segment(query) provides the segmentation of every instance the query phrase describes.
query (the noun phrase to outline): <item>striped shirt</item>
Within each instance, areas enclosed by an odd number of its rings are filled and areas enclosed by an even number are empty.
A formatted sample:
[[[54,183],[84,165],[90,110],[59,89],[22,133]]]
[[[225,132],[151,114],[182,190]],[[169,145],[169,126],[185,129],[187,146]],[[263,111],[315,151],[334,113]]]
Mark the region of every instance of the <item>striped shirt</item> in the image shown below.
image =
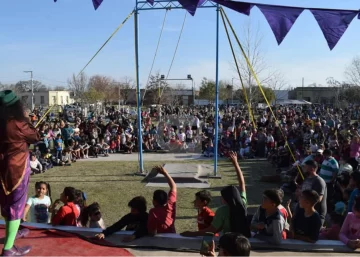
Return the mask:
[[[334,173],[335,174],[337,175],[339,171],[339,166],[337,161],[333,157],[329,157],[331,158],[326,159],[322,162],[320,172],[319,174],[321,178],[323,178],[326,183],[330,183],[333,178]]]

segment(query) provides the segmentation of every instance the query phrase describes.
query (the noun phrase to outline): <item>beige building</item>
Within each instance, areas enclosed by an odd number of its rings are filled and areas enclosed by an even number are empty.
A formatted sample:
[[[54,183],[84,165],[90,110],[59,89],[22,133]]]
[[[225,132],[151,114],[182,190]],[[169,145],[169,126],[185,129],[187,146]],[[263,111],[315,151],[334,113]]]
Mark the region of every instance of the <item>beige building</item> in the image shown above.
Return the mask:
[[[42,91],[40,92],[34,92],[34,105],[37,106],[42,106],[63,105],[70,104],[74,103],[74,99],[72,98],[72,94],[73,95],[71,91]],[[31,92],[25,92],[17,94],[19,97],[24,104],[29,107],[31,106]]]
[[[302,100],[304,100],[313,103],[325,104],[329,104],[334,103],[336,99],[338,99],[340,89],[335,87],[297,87],[289,92],[289,99]]]

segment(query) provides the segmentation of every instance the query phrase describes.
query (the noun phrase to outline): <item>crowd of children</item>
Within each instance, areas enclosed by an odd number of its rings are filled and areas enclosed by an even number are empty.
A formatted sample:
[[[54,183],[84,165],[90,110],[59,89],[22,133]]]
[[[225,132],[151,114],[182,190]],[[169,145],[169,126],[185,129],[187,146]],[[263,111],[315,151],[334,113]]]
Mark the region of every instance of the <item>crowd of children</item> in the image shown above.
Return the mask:
[[[316,185],[321,182],[316,174],[316,164],[313,160],[306,161],[304,171],[307,178],[297,192],[297,205],[292,210],[289,203],[282,205],[284,194],[280,189],[264,190],[262,203],[257,210],[254,215],[248,215],[245,180],[239,164],[237,154],[229,151],[229,157],[233,164],[239,183],[239,187],[231,186],[224,187],[221,191],[223,205],[214,212],[210,209],[211,195],[206,189],[196,193],[193,204],[197,211],[197,230],[181,232],[181,236],[192,237],[206,235],[207,233],[220,234],[234,233],[248,237],[254,237],[272,244],[278,244],[287,239],[296,239],[313,243],[320,239],[340,240],[349,247],[353,249],[360,248],[360,197],[353,197],[350,211],[345,215],[346,206],[339,203],[329,217],[325,216],[318,204],[322,201],[326,201],[326,193],[319,191]],[[26,214],[30,214],[30,222],[49,223],[56,225],[80,226],[104,229],[103,232],[95,235],[97,239],[101,240],[122,229],[135,232],[122,240],[127,243],[143,236],[153,236],[160,233],[176,233],[175,225],[176,215],[177,187],[174,181],[164,168],[160,166],[155,169],[166,178],[171,190],[168,193],[162,190],[156,190],[153,194],[153,207],[147,212],[147,204],[144,196],[136,196],[128,203],[129,213],[112,225],[106,228],[102,218],[100,206],[97,202],[86,206],[86,197],[84,193],[71,187],[65,187],[59,199],[51,203],[50,192],[50,184],[41,181],[35,184],[35,196],[29,198],[26,206],[24,220],[27,220]]]

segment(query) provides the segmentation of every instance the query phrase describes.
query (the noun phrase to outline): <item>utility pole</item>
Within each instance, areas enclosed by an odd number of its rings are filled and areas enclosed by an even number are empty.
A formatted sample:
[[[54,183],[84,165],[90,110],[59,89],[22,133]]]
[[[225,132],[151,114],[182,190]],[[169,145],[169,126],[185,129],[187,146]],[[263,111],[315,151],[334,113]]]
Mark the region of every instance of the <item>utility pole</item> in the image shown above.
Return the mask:
[[[26,73],[30,73],[31,75],[31,112],[35,111],[34,110],[34,94],[33,79],[33,71],[23,71]]]
[[[302,97],[304,101],[304,76],[302,79]]]
[[[121,105],[121,93],[120,89],[121,91],[120,86],[121,86],[119,82],[118,92],[119,98],[119,104],[118,102],[119,107],[118,108],[120,113]]]

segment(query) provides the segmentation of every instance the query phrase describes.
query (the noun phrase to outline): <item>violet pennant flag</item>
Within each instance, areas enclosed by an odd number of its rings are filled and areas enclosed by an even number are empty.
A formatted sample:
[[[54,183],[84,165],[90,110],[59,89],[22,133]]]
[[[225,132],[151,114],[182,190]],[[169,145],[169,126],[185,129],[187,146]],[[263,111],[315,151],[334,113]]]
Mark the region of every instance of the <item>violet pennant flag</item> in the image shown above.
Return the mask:
[[[146,1],[152,5],[154,4],[154,0],[148,0]]]
[[[95,10],[97,10],[100,5],[102,4],[103,0],[92,0]]]
[[[349,25],[357,14],[359,13],[358,11],[332,10],[310,9],[314,17],[317,21],[319,26],[322,31],[330,49],[331,50],[334,48],[345,32]]]
[[[273,32],[279,46],[290,30],[293,25],[304,9],[302,8],[296,8],[279,6],[263,5],[257,4],[256,6],[261,10]]]
[[[194,16],[200,0],[178,0],[178,1],[182,6],[185,9],[193,16]]]
[[[205,1],[208,1],[206,0],[200,0],[198,3],[198,7],[199,7],[205,3]]]
[[[219,4],[236,11],[246,15],[250,15],[250,12],[254,4],[249,3],[232,1],[226,0],[211,0],[214,2]]]

